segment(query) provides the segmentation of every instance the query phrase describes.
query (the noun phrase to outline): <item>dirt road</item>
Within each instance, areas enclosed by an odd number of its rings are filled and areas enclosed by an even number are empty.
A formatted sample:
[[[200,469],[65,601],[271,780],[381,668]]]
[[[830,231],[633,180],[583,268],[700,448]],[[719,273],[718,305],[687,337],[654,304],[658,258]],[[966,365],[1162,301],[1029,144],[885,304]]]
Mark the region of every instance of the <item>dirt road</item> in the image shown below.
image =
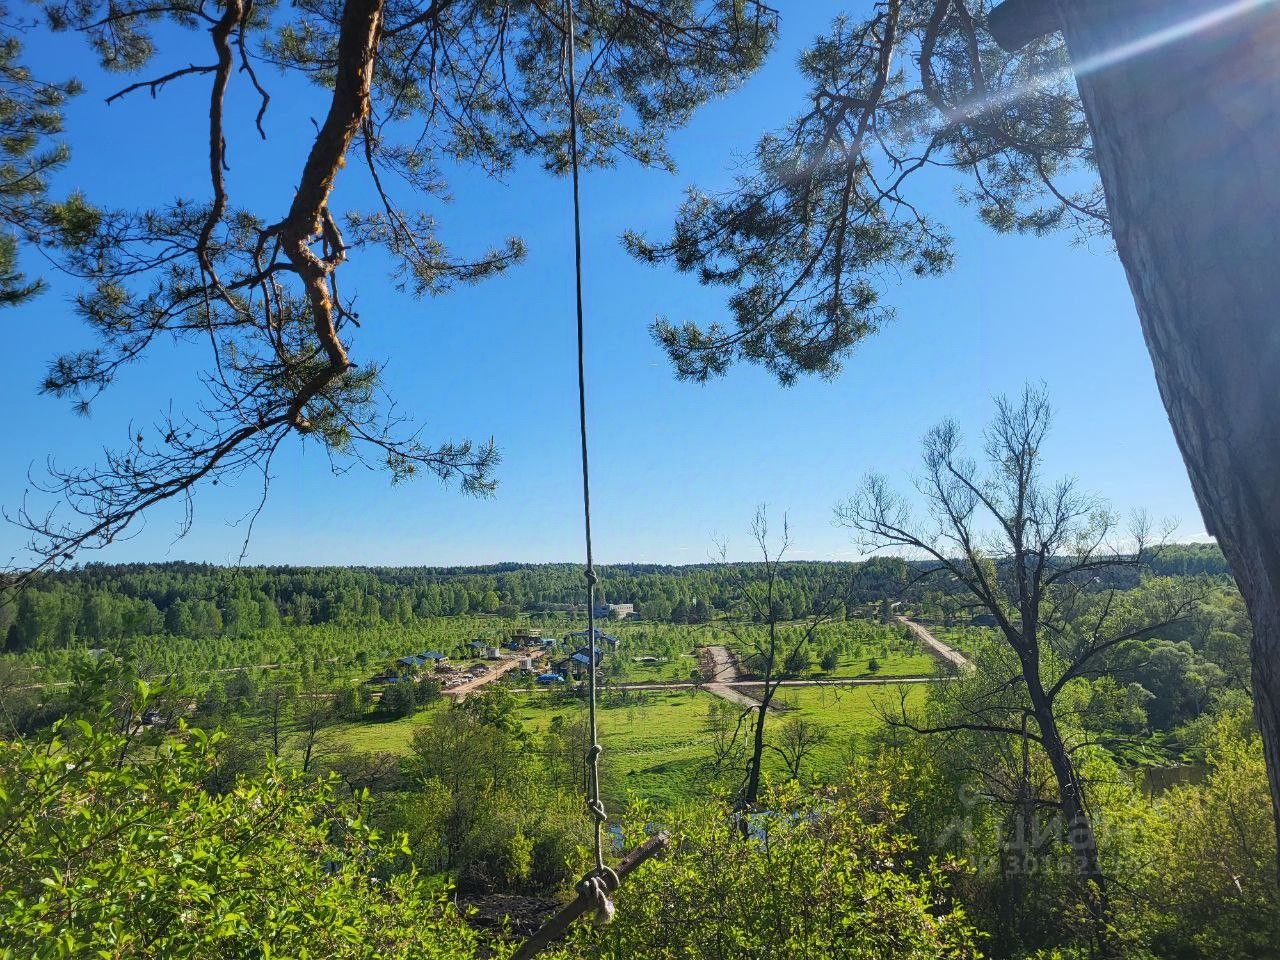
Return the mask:
[[[495,680],[519,666],[522,657],[511,657],[499,661],[486,673],[455,687],[442,691],[445,696],[451,697],[459,700],[480,687]]]
[[[972,663],[958,651],[935,637],[923,626],[904,617],[898,616],[898,620],[907,627],[926,649],[930,653],[943,664],[958,672],[966,672],[974,668]]]
[[[738,680],[738,671],[735,658],[729,650],[722,646],[708,646],[704,648],[706,655],[706,662],[710,676],[704,687],[706,691],[729,702],[748,708],[758,708],[760,704],[758,700],[747,695],[734,687]]]

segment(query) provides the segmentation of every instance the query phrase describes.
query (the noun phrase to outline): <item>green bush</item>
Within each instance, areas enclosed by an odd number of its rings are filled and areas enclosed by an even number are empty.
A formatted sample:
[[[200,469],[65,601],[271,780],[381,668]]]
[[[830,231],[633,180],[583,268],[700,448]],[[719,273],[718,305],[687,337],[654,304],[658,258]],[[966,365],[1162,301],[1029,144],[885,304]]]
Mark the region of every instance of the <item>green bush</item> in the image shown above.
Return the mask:
[[[797,647],[790,652],[785,661],[783,669],[786,674],[793,675],[802,675],[808,673],[813,667],[813,657],[811,651],[804,647]]]
[[[575,854],[586,838],[580,797],[566,794],[563,773],[556,758],[571,756],[580,763],[580,747],[570,739],[580,732],[560,726],[550,732],[542,749],[538,749],[519,726],[510,693],[494,690],[438,712],[415,732],[406,768],[411,788],[398,804],[401,818],[390,822],[397,830],[420,831],[439,855],[431,864],[415,861],[421,867],[453,871],[460,890],[467,893],[552,891],[575,877],[581,866]],[[413,810],[416,824],[405,823],[404,811]]]
[[[1152,910],[1152,945],[1158,956],[1181,960],[1251,960],[1275,957],[1280,946],[1280,897],[1275,874],[1276,842],[1261,741],[1247,712],[1222,718],[1208,736],[1208,774],[1204,782],[1176,787],[1162,795],[1153,807],[1158,826],[1141,856],[1159,867],[1144,875],[1136,906]]]
[[[0,955],[4,960],[88,957],[235,960],[239,958],[462,958],[474,956],[476,938],[433,889],[411,871],[380,880],[383,866],[395,852],[336,797],[329,784],[306,781],[273,769],[254,781],[241,780],[222,795],[209,794],[199,784],[209,776],[217,739],[198,731],[166,737],[143,762],[124,761],[125,741],[82,720],[65,727],[51,743],[0,742]]]
[[[521,889],[528,885],[533,869],[533,845],[518,817],[499,817],[495,809],[479,811],[485,819],[477,819],[466,833],[455,855],[459,864],[456,881],[459,889],[465,893],[483,893]]]
[[[612,924],[593,932],[578,932],[580,947],[601,960],[638,957],[726,960],[755,957],[800,958],[895,958],[901,960],[978,957],[975,931],[963,911],[949,898],[948,865],[916,862],[911,840],[895,832],[893,809],[857,788],[812,794],[793,789],[771,795],[763,804],[771,812],[753,817],[747,840],[727,808],[693,809],[680,814],[673,826],[673,853],[644,867],[618,894],[618,913]],[[631,842],[640,842],[644,831],[634,830]]]

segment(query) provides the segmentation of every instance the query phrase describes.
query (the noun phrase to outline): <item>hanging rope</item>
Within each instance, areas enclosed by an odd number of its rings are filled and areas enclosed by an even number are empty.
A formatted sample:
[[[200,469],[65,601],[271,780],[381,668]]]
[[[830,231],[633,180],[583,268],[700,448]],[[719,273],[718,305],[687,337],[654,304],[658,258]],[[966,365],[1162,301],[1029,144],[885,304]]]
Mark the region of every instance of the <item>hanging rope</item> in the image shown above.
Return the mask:
[[[578,393],[586,564],[584,573],[586,582],[589,651],[588,690],[590,743],[585,756],[588,774],[587,808],[594,821],[595,868],[582,882],[582,890],[589,893],[596,902],[598,920],[606,923],[614,911],[607,895],[618,886],[618,875],[604,864],[604,833],[608,818],[600,793],[599,760],[603,750],[598,738],[597,705],[597,679],[598,649],[595,622],[595,603],[597,576],[594,568],[591,521],[585,365],[585,337],[580,186],[580,164],[578,147],[576,62],[575,53],[576,28],[571,0],[564,0],[567,45],[570,162],[572,185],[576,304]]]
[[[594,567],[591,522],[585,363],[585,338],[580,187],[580,161],[578,145],[575,25],[571,0],[564,0],[569,128],[570,169],[572,182],[577,341],[578,397],[586,563],[585,570],[589,648],[588,693],[589,744],[584,757],[588,776],[586,806],[594,824],[594,866],[577,885],[577,897],[554,915],[512,954],[511,960],[530,960],[564,935],[574,920],[593,909],[597,923],[609,922],[615,910],[609,895],[619,888],[621,879],[667,848],[671,838],[663,831],[622,857],[615,870],[604,863],[604,834],[608,819],[600,792],[599,762],[603,749],[599,741],[597,713],[597,689],[598,641],[595,620],[595,602],[598,577]]]

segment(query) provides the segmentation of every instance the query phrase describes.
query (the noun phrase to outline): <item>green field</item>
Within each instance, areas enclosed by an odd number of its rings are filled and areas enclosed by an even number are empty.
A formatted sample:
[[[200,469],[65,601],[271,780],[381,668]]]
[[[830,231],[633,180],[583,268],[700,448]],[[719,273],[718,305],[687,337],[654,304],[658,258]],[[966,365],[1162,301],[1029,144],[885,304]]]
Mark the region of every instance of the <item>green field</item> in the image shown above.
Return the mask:
[[[784,715],[795,713],[812,718],[830,729],[830,737],[827,743],[816,749],[814,760],[815,771],[828,777],[838,776],[840,766],[846,762],[861,738],[883,725],[883,715],[896,712],[903,692],[910,708],[922,703],[926,694],[926,684],[906,685],[782,688],[776,696]]]
[[[939,640],[968,656],[972,657],[976,647],[983,643],[988,643],[998,637],[997,632],[989,628],[964,626],[960,627],[944,627],[939,625],[925,624],[930,632]]]
[[[633,691],[622,704],[603,703],[598,714],[605,749],[605,779],[610,806],[619,807],[638,797],[661,805],[695,798],[712,784],[707,714],[715,698],[702,690]],[[771,715],[770,725],[774,730],[790,716],[801,715],[821,723],[829,732],[828,741],[816,750],[809,771],[813,776],[836,777],[859,739],[880,725],[882,710],[895,708],[899,695],[899,686],[785,688],[778,693],[778,711]],[[345,724],[334,728],[334,742],[358,751],[407,752],[414,733],[445,705],[438,705],[404,720]],[[518,695],[518,717],[533,736],[545,733],[557,715],[568,721],[585,713],[583,701],[562,696],[556,691],[543,690]],[[909,703],[917,703],[924,695],[923,685],[907,687]],[[780,762],[770,753],[766,769],[781,771]]]
[[[897,623],[883,624],[876,621],[861,619],[820,624],[804,647],[807,664],[797,675],[803,678],[881,678],[927,676],[936,672],[936,662],[903,626]],[[765,648],[766,627],[762,625],[745,625],[732,628],[717,628],[707,643],[720,643],[735,651],[745,669],[749,670],[753,653]],[[778,625],[779,650],[790,651],[803,636],[807,625],[801,621]],[[823,666],[823,659],[836,658],[836,665],[829,669]]]
[[[829,672],[817,667],[808,674],[815,678],[829,677],[834,678],[882,678],[928,676],[935,673],[937,662],[931,655],[922,651],[892,650],[886,655],[875,657],[878,669],[872,670],[869,666],[870,657],[846,655],[841,656],[839,665]]]
[[[381,721],[374,719],[361,722],[346,722],[337,724],[330,728],[330,742],[337,746],[357,751],[401,753],[408,752],[414,733],[421,727],[429,723],[437,711],[446,707],[441,703],[421,710],[412,717],[396,720]]]
[[[745,654],[761,642],[765,626],[731,625],[722,622],[695,626],[630,623],[610,624],[609,628],[621,641],[602,663],[607,685],[601,698],[600,725],[605,746],[605,788],[611,807],[619,807],[637,797],[663,805],[696,797],[716,781],[709,714],[715,700],[710,693],[692,688],[643,691],[609,690],[615,684],[687,682],[698,663],[692,651],[701,645],[723,644]],[[799,716],[819,723],[825,738],[803,765],[806,776],[836,778],[857,752],[859,740],[883,723],[881,715],[897,706],[900,687],[867,685],[846,687],[787,687],[779,692],[768,728],[773,738],[790,717]],[[824,624],[813,638],[809,665],[802,675],[813,678],[893,678],[934,674],[936,664],[899,625],[860,620]],[[446,706],[441,703],[404,720],[349,723],[334,728],[333,742],[352,750],[399,753],[408,751],[415,732]],[[567,723],[585,712],[583,701],[562,688],[530,688],[527,676],[502,681],[516,691],[519,718],[536,744],[557,716]],[[781,774],[782,760],[772,751],[767,754],[766,769]],[[924,696],[924,685],[905,688],[913,704]],[[804,624],[786,624],[779,628],[793,639]],[[833,669],[821,667],[822,654],[839,656]],[[640,657],[656,657],[656,663],[640,663]]]
[[[661,658],[657,663],[646,663],[638,662],[638,657],[646,655],[626,652],[618,655],[616,668],[608,665],[608,678],[611,682],[622,683],[681,682],[689,681],[692,673],[698,666],[698,659],[690,653],[679,654]]]

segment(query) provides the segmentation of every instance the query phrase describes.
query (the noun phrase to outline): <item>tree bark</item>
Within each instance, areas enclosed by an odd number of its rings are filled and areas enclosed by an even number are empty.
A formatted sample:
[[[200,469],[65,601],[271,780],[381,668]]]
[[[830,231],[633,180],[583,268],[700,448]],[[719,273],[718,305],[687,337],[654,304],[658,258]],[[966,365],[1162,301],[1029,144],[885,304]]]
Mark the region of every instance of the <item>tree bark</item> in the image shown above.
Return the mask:
[[[1248,606],[1253,625],[1253,687],[1280,841],[1280,321],[1280,196],[1275,165],[1280,153],[1280,3],[1244,5],[1208,0],[1054,0],[1076,69],[1079,87],[1093,135],[1119,255],[1126,270],[1154,368],[1157,383],[1209,532],[1218,539]]]
[[[328,200],[350,146],[369,113],[371,88],[382,31],[383,0],[345,0],[337,43],[335,76],[329,110],[310,149],[289,213],[278,227],[283,249],[305,287],[316,337],[328,362],[301,387],[290,409],[290,422],[297,428],[307,427],[303,413],[306,404],[353,366],[337,332],[336,306],[330,286],[330,276],[346,255],[338,228],[328,210]],[[329,248],[324,257],[318,255],[310,248],[317,237],[324,237]]]
[[[757,802],[760,788],[763,757],[765,727],[769,708],[776,686],[770,688],[770,679],[772,672],[772,662],[766,672],[764,690],[753,728],[753,738],[746,783],[740,801],[741,809],[750,810]]]
[[[1106,879],[1102,871],[1096,836],[1073,760],[1062,738],[1052,703],[1043,686],[1040,675],[1038,646],[1033,645],[1030,652],[1019,652],[1033,716],[1039,731],[1042,747],[1053,771],[1057,785],[1063,821],[1063,829],[1076,861],[1077,873],[1089,886],[1087,907],[1090,912],[1095,934],[1098,955],[1105,958],[1119,957],[1120,950],[1114,936],[1114,925]]]

